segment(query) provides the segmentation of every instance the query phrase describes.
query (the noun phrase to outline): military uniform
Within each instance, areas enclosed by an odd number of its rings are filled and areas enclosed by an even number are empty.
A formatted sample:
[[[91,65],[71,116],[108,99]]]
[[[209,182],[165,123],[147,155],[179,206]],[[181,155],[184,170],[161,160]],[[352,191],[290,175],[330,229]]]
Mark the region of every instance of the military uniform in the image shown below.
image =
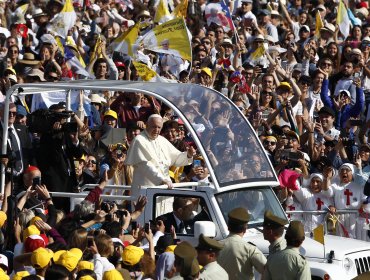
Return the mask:
[[[176,275],[169,279],[174,280],[181,280],[185,279],[182,277],[192,276],[196,276],[199,272],[199,264],[196,258],[197,253],[194,247],[189,243],[185,241],[184,241],[177,245],[174,251],[175,257],[177,259],[181,259],[182,261],[182,266],[180,271]]]
[[[280,237],[272,243],[270,245],[268,249],[269,249],[269,256],[277,252],[279,252],[285,249],[286,247],[286,242],[284,238],[282,237]]]
[[[228,273],[216,262],[212,262],[206,265],[205,265],[201,271],[200,278],[202,280],[228,280],[229,278]]]
[[[202,234],[199,237],[199,243],[196,248],[198,252],[198,259],[200,264],[204,266],[201,271],[200,278],[202,280],[228,280],[229,278],[228,273],[215,261],[210,261],[215,258],[216,258],[219,251],[223,249],[223,244],[213,238],[207,237]],[[206,262],[202,256],[205,254],[208,257]],[[212,254],[212,258],[210,259],[208,254]]]
[[[243,239],[238,233],[232,233],[232,231],[228,237],[220,242],[224,244],[224,248],[220,251],[218,258],[218,262],[227,272],[230,280],[249,279],[254,279],[254,273],[253,268],[255,268],[258,272],[262,274],[267,260],[261,251],[257,247]],[[228,213],[228,224],[235,224],[246,225],[249,220],[248,212],[243,208],[236,208]]]
[[[285,225],[288,224],[288,220],[286,218],[284,219],[274,215],[270,210],[267,210],[264,214],[264,220],[263,225],[264,229],[263,234],[264,232],[264,238],[270,242],[269,251],[269,256],[286,248],[286,243],[285,239],[281,236],[283,232],[282,230]],[[279,230],[278,234],[273,230]]]
[[[292,247],[288,246],[285,250],[281,251],[269,256],[267,263],[265,272],[264,277],[265,280],[272,280],[276,279],[281,280],[290,280],[294,279],[305,280],[311,280],[311,275],[309,266],[307,262],[304,257],[299,254],[299,248]]]
[[[311,275],[310,268],[307,262],[303,256],[299,252],[299,247],[288,246],[287,248],[270,256],[269,257],[265,268],[264,277],[265,280],[290,280],[294,279],[301,280],[311,280]],[[302,223],[298,221],[292,221],[288,228],[286,232],[285,239],[287,240],[287,244],[298,242],[299,246],[305,238],[304,227]]]

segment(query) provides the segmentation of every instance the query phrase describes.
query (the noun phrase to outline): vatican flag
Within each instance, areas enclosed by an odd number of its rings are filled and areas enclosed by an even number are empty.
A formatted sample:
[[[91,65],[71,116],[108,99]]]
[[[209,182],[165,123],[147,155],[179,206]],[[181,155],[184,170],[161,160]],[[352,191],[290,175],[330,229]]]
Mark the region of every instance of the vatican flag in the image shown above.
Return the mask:
[[[137,46],[135,42],[136,42],[139,34],[139,23],[137,23],[130,29],[117,38],[110,44],[109,48],[115,51],[123,53],[133,57],[136,52],[136,50]]]
[[[180,17],[186,18],[187,14],[188,2],[188,0],[182,0],[175,8],[172,14],[175,17],[173,18]]]
[[[265,53],[265,49],[263,45],[259,46],[261,47],[258,47],[255,51],[250,54],[250,59],[251,61],[255,61],[262,57]]]
[[[13,14],[14,18],[14,22],[21,23],[25,23],[25,19],[24,17],[28,9],[29,5],[30,4],[23,4],[16,9]]]
[[[345,5],[342,0],[340,0],[338,9],[337,18],[336,22],[337,22],[340,31],[344,37],[345,38],[347,38],[349,36],[350,30],[350,20],[348,14],[347,9]]]
[[[161,24],[168,21],[172,19],[173,17],[170,13],[168,9],[168,5],[167,0],[160,0],[158,6],[156,7],[156,11],[154,19],[154,22],[157,23]]]
[[[192,57],[191,46],[185,22],[183,18],[176,18],[155,27],[143,36],[142,38],[137,41],[137,44],[143,45],[144,48],[155,52],[169,54],[179,57],[183,59],[191,61]]]
[[[47,29],[55,34],[60,36],[64,39],[68,36],[68,32],[75,24],[77,16],[76,14],[71,0],[66,0],[66,1],[63,8],[60,13],[55,16],[50,22]]]

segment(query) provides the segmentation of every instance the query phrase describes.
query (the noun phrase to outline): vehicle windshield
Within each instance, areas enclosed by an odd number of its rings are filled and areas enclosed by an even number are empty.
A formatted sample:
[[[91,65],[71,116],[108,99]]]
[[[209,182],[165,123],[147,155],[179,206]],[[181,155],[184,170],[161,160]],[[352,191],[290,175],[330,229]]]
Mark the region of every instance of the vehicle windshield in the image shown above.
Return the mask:
[[[227,215],[230,211],[234,209],[239,207],[243,207],[247,209],[250,215],[250,220],[247,226],[252,227],[261,226],[263,222],[264,218],[264,211],[270,210],[277,216],[286,219],[285,214],[274,193],[270,188],[266,187],[267,188],[256,188],[240,189],[232,191],[217,194],[216,199],[219,205],[226,222],[228,220]]]

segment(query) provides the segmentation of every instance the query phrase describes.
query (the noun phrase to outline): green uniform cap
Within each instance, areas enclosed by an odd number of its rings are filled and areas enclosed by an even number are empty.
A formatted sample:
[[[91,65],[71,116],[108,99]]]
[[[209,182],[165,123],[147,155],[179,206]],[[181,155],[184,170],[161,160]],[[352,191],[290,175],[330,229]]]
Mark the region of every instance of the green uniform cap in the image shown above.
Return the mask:
[[[249,222],[250,217],[246,209],[241,207],[237,208],[236,208],[230,211],[228,214],[229,221],[240,224],[245,224]]]
[[[284,226],[289,223],[288,222],[287,220],[274,215],[270,210],[269,210],[265,212],[264,217],[264,221],[263,225],[268,227],[275,228],[279,228]]]
[[[303,224],[299,221],[292,221],[289,226],[286,232],[286,235],[292,238],[297,239],[301,239],[305,237],[304,227]]]
[[[184,241],[177,245],[174,251],[174,254],[178,257],[184,259],[197,257],[197,252],[193,246],[189,243],[186,241]]]
[[[201,234],[199,237],[199,243],[197,247],[195,248],[198,250],[215,251],[219,251],[222,249],[224,245],[216,240],[212,238],[204,236],[204,234]]]

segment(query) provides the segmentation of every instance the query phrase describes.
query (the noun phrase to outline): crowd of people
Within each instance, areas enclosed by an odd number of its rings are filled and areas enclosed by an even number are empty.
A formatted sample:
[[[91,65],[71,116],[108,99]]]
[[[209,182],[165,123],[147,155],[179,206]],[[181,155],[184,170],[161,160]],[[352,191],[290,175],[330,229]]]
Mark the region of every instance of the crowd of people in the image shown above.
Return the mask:
[[[153,1],[125,0],[73,1],[73,25],[64,36],[55,32],[54,20],[67,11],[69,0],[38,1],[34,0],[0,1],[0,100],[4,100],[7,91],[13,84],[66,81],[81,79],[137,81],[146,80],[137,67],[137,62],[153,69],[162,82],[197,84],[220,92],[229,98],[249,121],[273,166],[280,182],[275,191],[290,219],[305,224],[293,223],[286,235],[288,249],[271,239],[270,254],[283,250],[284,254],[267,259],[255,246],[242,243],[249,255],[239,262],[234,261],[249,219],[248,209],[231,210],[228,217],[230,237],[221,242],[200,235],[197,249],[183,241],[176,247],[176,234],[188,231],[182,223],[183,217],[190,217],[194,201],[182,198],[171,202],[173,228],[167,225],[166,213],[149,229],[134,224],[148,201],[139,195],[141,186],[167,185],[169,189],[177,182],[210,182],[209,169],[182,121],[171,108],[152,97],[134,92],[89,91],[79,92],[75,108],[69,110],[64,102],[53,102],[44,93],[42,98],[31,95],[13,98],[9,108],[8,153],[1,156],[1,164],[5,166],[6,176],[0,219],[2,230],[0,264],[1,280],[8,274],[15,279],[72,279],[165,279],[228,279],[252,278],[253,267],[268,279],[274,279],[283,258],[298,258],[303,280],[308,274],[306,264],[293,247],[299,247],[305,236],[323,223],[330,234],[369,241],[370,147],[368,143],[370,75],[369,51],[370,43],[369,1],[315,1],[293,0],[268,1],[242,0]],[[198,100],[194,93],[180,93],[181,109],[202,141],[212,166],[224,181],[273,177],[263,153],[252,135],[239,127],[241,117],[233,114],[229,103],[221,101],[209,90],[204,99]],[[172,16],[181,5],[192,52],[192,61],[187,60],[178,52],[168,52],[174,44],[168,40],[160,42],[163,52],[139,46],[135,55],[111,48],[113,41],[139,25],[139,37],[147,34],[159,24],[156,15],[164,6]],[[69,198],[51,197],[49,192],[80,192],[86,184],[96,184],[83,201],[71,206]],[[269,213],[264,231],[279,235],[285,224]],[[102,202],[99,196],[103,194],[134,195],[138,201]],[[119,142],[110,144],[106,141],[115,131],[126,132]],[[123,192],[105,188],[106,184],[132,186]],[[1,138],[3,134],[4,103],[0,103]],[[317,214],[295,214],[293,210],[324,211]],[[233,172],[227,173],[229,165],[235,166]],[[335,16],[344,9],[345,15]]]

